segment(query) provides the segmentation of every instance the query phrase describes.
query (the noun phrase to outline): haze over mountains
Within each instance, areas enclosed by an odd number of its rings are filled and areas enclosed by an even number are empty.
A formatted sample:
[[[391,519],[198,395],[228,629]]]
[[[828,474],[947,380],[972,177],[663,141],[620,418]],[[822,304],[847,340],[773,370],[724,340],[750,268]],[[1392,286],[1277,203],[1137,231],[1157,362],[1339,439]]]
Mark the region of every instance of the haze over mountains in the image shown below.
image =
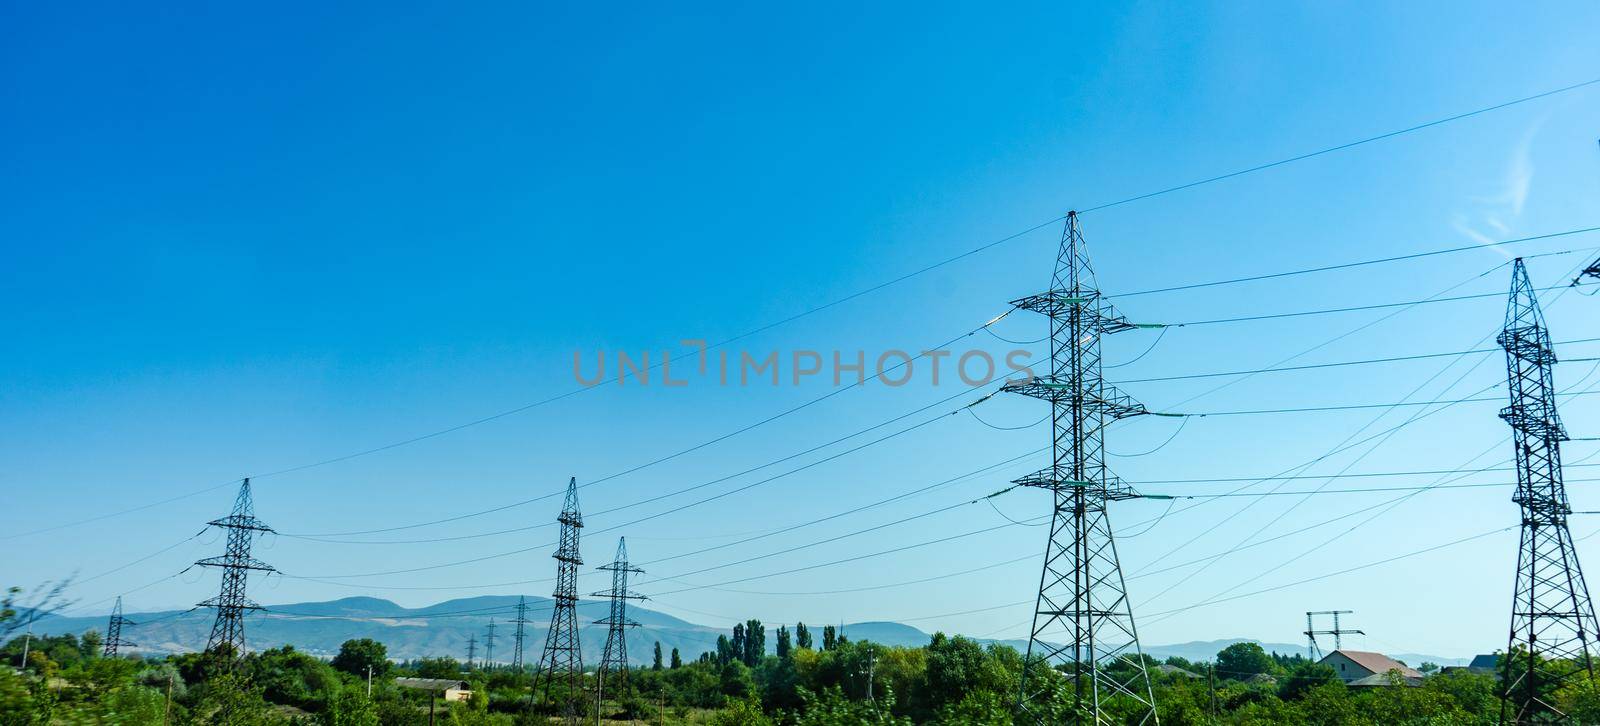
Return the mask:
[[[331,601],[275,605],[247,618],[247,634],[252,650],[288,645],[317,656],[332,657],[346,639],[369,638],[385,643],[393,660],[446,656],[465,660],[469,638],[476,635],[478,660],[489,658],[485,636],[492,618],[497,628],[492,661],[510,664],[513,655],[514,611],[519,596],[482,596],[444,601],[424,608],[406,608],[380,598],[354,597]],[[641,625],[629,631],[627,642],[631,662],[649,664],[657,640],[667,655],[675,647],[686,662],[715,649],[718,635],[728,635],[734,623],[716,626],[696,624],[641,606],[631,605],[627,615]],[[137,651],[158,654],[193,651],[204,647],[214,616],[211,610],[126,613],[137,625],[124,630],[124,637],[138,644]],[[843,624],[846,637],[897,646],[925,646],[932,635],[909,625],[882,621]],[[592,622],[609,614],[605,600],[583,600],[577,605],[584,662],[598,663],[607,629]],[[524,661],[532,666],[538,660],[549,625],[548,617],[553,601],[549,597],[527,596],[528,622],[525,630]],[[1166,645],[1145,645],[1144,652],[1158,658],[1178,656],[1191,660],[1211,660],[1222,647],[1249,639],[1237,638]],[[106,617],[51,617],[39,620],[35,634],[80,633],[105,629]],[[1429,661],[1443,665],[1463,665],[1467,658],[1405,653],[1389,654],[1414,666]],[[1268,652],[1302,653],[1303,644],[1261,643]],[[793,623],[766,623],[768,652],[776,647],[776,627]],[[825,623],[809,623],[818,642]],[[1025,641],[995,640],[1024,650]]]

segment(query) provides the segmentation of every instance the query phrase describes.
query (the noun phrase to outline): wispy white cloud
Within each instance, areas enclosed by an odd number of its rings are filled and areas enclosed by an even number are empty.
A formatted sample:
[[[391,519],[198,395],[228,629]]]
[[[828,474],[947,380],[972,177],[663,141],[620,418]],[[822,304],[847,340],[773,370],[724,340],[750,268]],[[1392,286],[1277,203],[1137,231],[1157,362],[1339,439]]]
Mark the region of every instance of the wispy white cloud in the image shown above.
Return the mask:
[[[1458,232],[1480,244],[1489,244],[1514,235],[1515,222],[1523,213],[1535,176],[1535,167],[1532,160],[1532,146],[1548,116],[1541,116],[1530,125],[1512,149],[1498,191],[1492,195],[1474,198],[1475,208],[1468,212],[1458,213],[1452,223]],[[1498,246],[1488,248],[1507,258],[1511,257],[1510,253]]]

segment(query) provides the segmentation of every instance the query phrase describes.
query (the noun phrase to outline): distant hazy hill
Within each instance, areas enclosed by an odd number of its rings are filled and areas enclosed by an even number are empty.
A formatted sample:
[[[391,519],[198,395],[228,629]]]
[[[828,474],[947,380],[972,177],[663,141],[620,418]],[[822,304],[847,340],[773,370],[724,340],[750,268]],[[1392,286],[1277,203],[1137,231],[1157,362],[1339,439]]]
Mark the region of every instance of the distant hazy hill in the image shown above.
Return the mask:
[[[346,639],[371,638],[387,644],[391,658],[404,659],[436,655],[465,659],[468,637],[478,637],[478,658],[486,657],[485,632],[492,616],[497,625],[494,661],[510,662],[513,650],[511,613],[518,596],[487,596],[451,600],[421,608],[405,608],[387,600],[365,597],[271,606],[270,612],[250,615],[246,627],[250,647],[257,650],[287,644],[314,655],[332,656]],[[717,635],[730,633],[733,622],[716,627],[695,624],[640,606],[629,606],[628,615],[642,626],[629,631],[627,643],[631,662],[649,664],[655,642],[660,641],[666,655],[676,646],[685,662],[714,649]],[[124,637],[138,644],[138,650],[157,654],[198,650],[205,645],[214,615],[207,609],[184,614],[180,611],[127,613],[138,625],[124,630]],[[932,635],[906,624],[878,621],[843,625],[847,638],[900,646],[924,646]],[[598,662],[607,630],[592,623],[608,614],[607,602],[587,599],[577,605],[584,662]],[[529,622],[524,643],[525,662],[536,663],[543,646],[552,601],[548,597],[527,596]],[[1191,660],[1210,660],[1223,648],[1244,638],[1146,646],[1144,652],[1160,659],[1175,655]],[[45,635],[105,629],[106,617],[48,618],[39,621],[34,631]],[[1390,654],[1414,666],[1428,660],[1443,665],[1465,664],[1465,659],[1413,654]],[[1304,646],[1279,643],[1261,643],[1268,652],[1301,653]],[[768,623],[767,651],[775,650],[777,623]],[[823,622],[812,624],[814,639],[820,644]],[[1026,641],[1002,640],[998,642],[1025,650]]]

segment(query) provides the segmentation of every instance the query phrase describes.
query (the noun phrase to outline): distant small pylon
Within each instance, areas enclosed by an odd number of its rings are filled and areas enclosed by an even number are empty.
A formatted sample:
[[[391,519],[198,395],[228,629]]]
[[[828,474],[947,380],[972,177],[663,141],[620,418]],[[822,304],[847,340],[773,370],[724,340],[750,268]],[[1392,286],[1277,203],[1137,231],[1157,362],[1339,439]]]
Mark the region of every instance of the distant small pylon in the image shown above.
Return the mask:
[[[492,616],[486,630],[484,667],[492,667],[494,661],[493,657],[494,651],[496,624]]]
[[[612,586],[609,590],[593,593],[597,597],[607,597],[610,601],[610,616],[595,622],[608,626],[608,635],[601,664],[597,676],[597,689],[596,702],[597,714],[602,700],[608,673],[615,673],[619,681],[625,680],[628,668],[628,659],[626,647],[626,629],[640,624],[627,618],[626,604],[629,599],[645,600],[646,596],[628,590],[628,574],[633,573],[644,573],[642,569],[630,566],[624,538],[620,538],[614,561],[596,569],[612,572]]]
[[[126,625],[136,625],[133,621],[129,620],[123,616],[123,609],[122,598],[118,595],[109,621],[103,651],[103,657],[112,658],[116,657],[121,647],[135,647],[136,643],[122,639],[122,628]]]
[[[526,615],[526,601],[525,596],[519,596],[519,601],[516,607],[515,629],[513,638],[514,642],[514,649],[512,661],[513,669],[520,673],[523,669],[525,626],[527,622]]]

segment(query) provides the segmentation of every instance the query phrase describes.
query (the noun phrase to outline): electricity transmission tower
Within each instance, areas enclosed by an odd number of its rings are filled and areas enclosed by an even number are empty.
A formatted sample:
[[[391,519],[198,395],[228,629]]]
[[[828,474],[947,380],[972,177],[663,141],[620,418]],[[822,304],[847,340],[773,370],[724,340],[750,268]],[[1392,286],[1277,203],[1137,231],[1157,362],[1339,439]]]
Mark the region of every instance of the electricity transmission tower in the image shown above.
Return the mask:
[[[628,668],[628,660],[626,646],[626,628],[639,626],[637,622],[627,619],[626,604],[629,599],[644,600],[645,596],[628,590],[628,574],[644,572],[640,569],[629,565],[624,537],[620,537],[614,562],[596,568],[612,572],[612,585],[609,590],[593,593],[594,597],[609,597],[610,609],[608,617],[595,622],[609,626],[601,664],[597,676],[597,688],[596,705],[598,709],[602,700],[607,674],[616,672],[619,683],[625,681]]]
[[[1035,723],[1058,720],[1047,709],[1059,665],[1073,692],[1074,722],[1109,723],[1111,701],[1130,723],[1157,723],[1154,698],[1139,642],[1106,508],[1107,502],[1137,497],[1131,487],[1107,471],[1103,442],[1104,427],[1117,419],[1145,414],[1146,409],[1107,383],[1101,376],[1101,336],[1139,327],[1122,318],[1098,291],[1075,211],[1068,213],[1049,291],[1011,302],[1015,308],[1039,312],[1049,317],[1050,369],[1047,374],[1006,385],[1004,390],[1049,401],[1051,408],[1053,457],[1050,467],[1014,482],[1052,492],[1053,513],[1018,702],[1022,720]]]
[[[1350,614],[1354,611],[1344,610],[1334,610],[1332,611],[1306,611],[1307,629],[1304,633],[1308,638],[1308,648],[1307,655],[1309,659],[1314,661],[1320,659],[1321,654],[1316,639],[1316,635],[1330,635],[1334,636],[1335,650],[1342,649],[1342,634],[1358,634],[1365,635],[1364,631],[1356,629],[1342,629],[1340,623],[1340,615],[1345,614]],[[1332,615],[1333,626],[1331,630],[1315,630],[1313,617],[1319,615]]]
[[[133,621],[129,620],[123,616],[122,598],[118,596],[109,620],[103,650],[103,657],[112,658],[118,655],[119,647],[134,647],[136,644],[122,638],[122,628],[126,625],[136,625]]]
[[[1597,280],[1600,280],[1600,258],[1597,258],[1594,262],[1589,265],[1575,277],[1572,283],[1575,286],[1581,283],[1585,277],[1593,277]]]
[[[198,566],[220,568],[222,572],[221,588],[218,596],[199,603],[199,607],[210,607],[216,609],[216,618],[205,649],[230,666],[245,653],[244,615],[248,612],[263,609],[248,598],[246,592],[247,576],[252,571],[271,573],[276,569],[250,556],[254,537],[274,531],[254,515],[250,481],[247,477],[242,483],[231,514],[207,524],[227,530],[226,549],[224,555],[197,561]]]
[[[476,658],[477,642],[476,635],[469,636],[466,665],[469,670],[472,669]]]
[[[582,688],[582,663],[576,614],[577,595],[576,588],[577,569],[582,563],[579,545],[579,534],[583,524],[578,502],[576,481],[574,476],[569,482],[563,509],[557,520],[560,524],[560,544],[553,556],[558,562],[556,587],[553,595],[555,602],[549,631],[536,675],[535,692],[541,679],[547,701],[550,696],[552,684],[559,679],[565,682],[563,714],[570,723],[576,723]]]
[[[487,631],[485,641],[485,654],[484,663],[485,667],[492,667],[494,661],[493,659],[496,625],[492,617],[487,627]]]
[[[1560,443],[1568,438],[1557,411],[1552,373],[1556,355],[1522,258],[1515,261],[1505,326],[1497,341],[1507,354],[1510,404],[1498,413],[1512,428],[1518,481],[1514,500],[1521,508],[1522,520],[1511,628],[1504,664],[1501,722],[1523,723],[1563,718],[1550,699],[1551,692],[1566,678],[1580,671],[1594,675],[1590,644],[1597,631],[1595,614],[1566,521],[1571,512],[1562,477]]]
[[[519,602],[516,607],[515,629],[513,637],[514,645],[512,664],[515,671],[519,673],[523,670],[523,653],[526,618],[526,607],[525,596],[519,596]]]

